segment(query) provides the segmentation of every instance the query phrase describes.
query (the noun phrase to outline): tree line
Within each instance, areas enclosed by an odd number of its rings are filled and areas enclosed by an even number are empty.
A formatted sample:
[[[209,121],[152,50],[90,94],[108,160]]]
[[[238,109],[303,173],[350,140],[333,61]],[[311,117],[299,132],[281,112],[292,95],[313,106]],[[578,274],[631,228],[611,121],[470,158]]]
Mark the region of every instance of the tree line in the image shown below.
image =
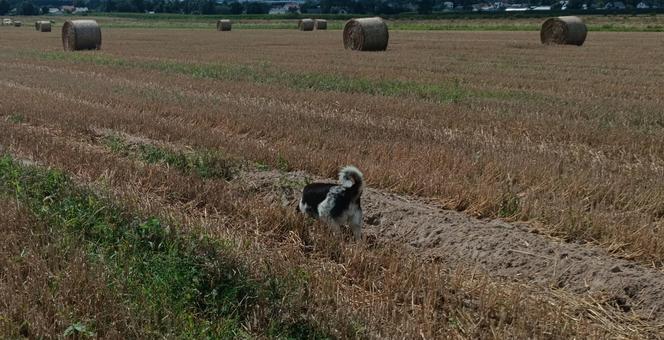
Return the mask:
[[[73,6],[78,7],[87,7],[91,10],[101,12],[132,12],[143,13],[149,11],[160,13],[209,14],[267,14],[272,6],[261,1],[251,2],[239,2],[235,0],[228,0],[221,2],[214,0],[73,0]],[[409,12],[417,12],[421,14],[427,14],[444,9],[452,3],[455,8],[472,9],[473,4],[486,2],[491,3],[499,0],[309,0],[300,6],[301,12],[319,11],[323,13],[336,13],[341,10],[356,14],[368,14],[385,15]],[[59,7],[63,5],[72,5],[71,0],[0,0],[0,15],[5,15],[15,8],[18,15],[36,15],[47,12],[49,7]],[[607,3],[616,0],[569,0],[567,7],[571,9],[580,8],[584,5],[602,7]],[[560,0],[509,0],[510,4],[516,2],[528,5],[539,5],[560,6]],[[634,8],[638,3],[643,1],[651,5],[664,5],[664,0],[617,0],[622,2],[629,8]],[[298,10],[293,8],[293,12]]]

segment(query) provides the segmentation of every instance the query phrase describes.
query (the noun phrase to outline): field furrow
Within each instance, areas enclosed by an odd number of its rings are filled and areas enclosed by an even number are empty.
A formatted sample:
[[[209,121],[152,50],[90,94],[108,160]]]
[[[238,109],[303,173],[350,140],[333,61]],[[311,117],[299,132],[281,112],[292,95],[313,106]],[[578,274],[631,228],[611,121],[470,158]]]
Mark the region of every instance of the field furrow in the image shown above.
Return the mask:
[[[150,29],[169,22],[124,18],[99,18],[105,27],[102,51],[62,52],[59,34],[36,34],[32,29],[0,27],[0,215],[13,241],[29,243],[30,261],[19,260],[22,250],[6,242],[0,245],[0,296],[11,302],[0,304],[0,335],[38,337],[81,327],[102,337],[211,336],[378,338],[447,337],[470,338],[661,338],[664,310],[664,92],[662,87],[664,42],[660,33],[590,32],[584,46],[541,46],[537,31],[391,31],[388,51],[362,54],[342,49],[340,31],[239,30],[223,33],[206,29],[207,22],[174,22],[169,30]],[[298,215],[294,208],[303,185],[313,180],[328,180],[346,163],[361,168],[369,185],[363,199],[366,239],[358,244],[330,236],[324,225]],[[35,297],[29,291],[47,289],[50,278],[30,273],[36,268],[50,272],[83,291],[112,288],[84,302],[69,301],[82,295],[68,291]],[[203,282],[222,280],[209,261],[239,275],[221,294]],[[662,15],[613,23],[629,31],[661,26]],[[152,272],[138,262],[114,262],[116,253],[162,265]],[[49,309],[30,315],[29,306],[42,303],[62,306],[67,316]],[[393,27],[415,30],[442,22],[395,22]],[[532,30],[533,19],[516,19],[509,27]],[[139,250],[161,236],[168,249]],[[471,27],[476,21],[446,22],[448,28]],[[591,17],[591,28],[612,24],[605,18]],[[30,223],[42,236],[32,241],[28,236]],[[284,22],[244,22],[249,25],[288,25]],[[171,294],[175,286],[182,286],[187,294]],[[506,22],[484,22],[492,30]],[[76,281],[69,271],[91,279]]]
[[[11,145],[8,151],[35,164],[59,168],[76,175],[76,180],[142,214],[160,216],[160,220],[185,232],[202,232],[216,239],[231,240],[255,267],[273,273],[304,271],[310,275],[305,303],[313,323],[323,329],[348,322],[351,328],[333,333],[345,337],[350,332],[370,337],[421,332],[426,336],[457,335],[472,337],[530,336],[537,335],[569,336],[573,334],[601,338],[603,334],[630,336],[645,336],[658,332],[657,320],[647,321],[656,314],[646,312],[656,307],[654,298],[646,307],[641,291],[630,300],[604,287],[586,292],[547,287],[545,282],[535,283],[553,274],[532,272],[527,285],[486,278],[483,273],[493,273],[489,267],[479,267],[473,262],[447,260],[431,262],[425,257],[394,245],[404,241],[379,229],[390,226],[368,227],[371,243],[361,246],[331,242],[319,225],[305,224],[293,215],[291,206],[281,206],[283,196],[293,199],[294,190],[301,186],[303,174],[256,171],[242,172],[235,181],[205,180],[196,175],[187,175],[161,162],[153,164],[134,159],[106,144],[109,131],[99,139],[80,134],[68,134],[57,130],[13,123],[2,123],[3,134],[0,145]],[[473,221],[457,213],[445,212],[423,203],[371,190],[367,198],[374,211],[385,213],[383,219],[392,221],[405,211],[414,212],[413,216],[401,215],[404,223],[418,223],[417,218],[441,218],[435,225],[442,230],[446,228],[452,241],[461,235],[455,220],[476,229],[487,222]],[[610,258],[600,252],[579,253],[563,243],[551,243],[553,249],[571,252],[560,260],[561,276],[572,273],[579,276],[615,264],[628,273],[643,269]],[[514,228],[496,221],[479,229],[491,234],[495,229]],[[546,240],[540,236],[516,229],[511,237]],[[500,254],[507,260],[512,256],[532,256],[517,249]],[[638,276],[648,287],[656,287],[658,278]],[[144,138],[128,138],[128,143],[146,142]],[[445,249],[462,260],[465,251],[456,253],[451,249]],[[259,332],[262,326],[254,322],[249,324]],[[490,250],[474,260],[492,256]],[[540,320],[546,313],[548,321],[543,325]],[[616,273],[615,282],[624,282]],[[52,195],[54,202],[64,197]],[[472,320],[487,318],[479,324]],[[42,203],[52,200],[38,198]]]
[[[71,64],[65,61],[27,63],[23,62],[5,63],[4,85],[27,95],[39,95],[47,110],[36,112],[44,124],[59,115],[54,124],[85,129],[90,125],[118,130],[158,139],[165,135],[171,140],[208,148],[218,147],[271,165],[284,158],[292,168],[305,169],[319,175],[330,176],[340,163],[348,163],[358,158],[373,184],[394,191],[436,198],[448,208],[461,209],[484,216],[497,216],[541,220],[540,229],[566,238],[597,242],[622,255],[647,261],[660,261],[663,247],[656,232],[662,208],[661,176],[663,171],[659,139],[653,132],[609,128],[600,135],[590,126],[559,126],[560,132],[545,130],[554,121],[525,119],[514,126],[514,114],[500,116],[493,108],[485,115],[469,111],[462,121],[454,111],[477,107],[475,102],[449,104],[417,103],[371,95],[339,94],[333,98],[315,95],[308,91],[288,90],[269,84],[258,86],[249,83],[183,77],[154,70],[141,70],[137,73],[102,65]],[[28,101],[23,108],[11,108],[6,114],[29,110],[34,102]],[[40,73],[25,73],[33,64]],[[54,100],[62,103],[58,109],[47,103]],[[641,144],[629,144],[626,140],[640,140]],[[513,108],[517,103],[512,100],[505,104]],[[583,216],[590,210],[590,219]]]

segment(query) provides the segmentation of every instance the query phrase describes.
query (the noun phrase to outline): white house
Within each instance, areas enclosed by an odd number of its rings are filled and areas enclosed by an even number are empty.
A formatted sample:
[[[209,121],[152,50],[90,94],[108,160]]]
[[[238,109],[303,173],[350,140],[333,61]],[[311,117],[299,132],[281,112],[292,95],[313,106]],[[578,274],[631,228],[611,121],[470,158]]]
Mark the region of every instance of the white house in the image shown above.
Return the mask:
[[[292,2],[291,3],[287,3],[282,6],[272,7],[269,12],[269,14],[281,14],[296,13],[300,13],[300,7],[298,3]]]

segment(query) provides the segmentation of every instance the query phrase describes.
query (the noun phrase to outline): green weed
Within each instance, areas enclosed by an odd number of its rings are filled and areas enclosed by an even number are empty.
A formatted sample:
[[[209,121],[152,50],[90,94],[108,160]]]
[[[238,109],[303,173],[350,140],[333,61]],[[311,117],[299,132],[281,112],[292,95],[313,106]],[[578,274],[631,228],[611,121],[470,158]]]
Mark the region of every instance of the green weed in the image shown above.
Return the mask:
[[[7,116],[6,120],[10,122],[15,124],[22,123],[24,122],[24,118],[23,115],[16,113]]]
[[[316,73],[293,73],[280,71],[263,64],[256,66],[224,64],[190,64],[171,61],[148,61],[126,60],[102,54],[75,54],[60,52],[44,52],[36,55],[41,59],[80,62],[122,68],[131,68],[146,69],[169,73],[180,74],[198,78],[217,79],[227,81],[244,81],[262,84],[273,84],[285,86],[295,89],[318,91],[333,91],[351,93],[359,93],[392,97],[416,98],[436,102],[456,102],[473,95],[456,80],[450,83],[428,84],[396,80],[380,80]]]
[[[186,152],[171,150],[164,147],[147,144],[134,144],[128,143],[119,136],[108,136],[103,139],[103,144],[107,146],[112,152],[125,156],[134,156],[147,163],[152,164],[164,164],[174,168],[185,174],[189,175],[194,174],[202,178],[219,178],[227,180],[231,180],[236,176],[239,169],[239,162],[226,157],[219,152],[206,150],[193,152]]]
[[[85,324],[80,322],[76,322],[68,327],[63,334],[64,337],[95,337],[96,334],[92,331]]]
[[[519,212],[520,206],[520,202],[519,198],[515,195],[509,194],[505,194],[503,198],[498,212],[498,216],[503,218],[515,216]]]

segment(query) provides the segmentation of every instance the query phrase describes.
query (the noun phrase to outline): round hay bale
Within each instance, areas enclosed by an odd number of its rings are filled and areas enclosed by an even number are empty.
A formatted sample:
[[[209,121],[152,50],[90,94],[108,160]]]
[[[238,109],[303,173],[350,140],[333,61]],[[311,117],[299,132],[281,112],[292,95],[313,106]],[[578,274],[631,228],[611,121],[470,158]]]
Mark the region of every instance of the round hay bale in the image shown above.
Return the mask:
[[[327,28],[327,20],[321,19],[316,19],[315,22],[315,29],[318,30],[326,30]]]
[[[343,32],[343,37],[344,47],[347,49],[362,51],[385,51],[388,45],[389,37],[388,27],[381,17],[373,17],[369,18],[352,19],[346,22]]]
[[[101,48],[102,40],[101,29],[95,20],[69,20],[64,23],[62,30],[62,38],[64,50],[69,51],[82,50],[97,49],[97,50]]]
[[[298,29],[302,31],[313,31],[315,26],[315,24],[314,20],[310,19],[301,19],[298,24]]]
[[[579,17],[573,16],[561,16],[563,17],[549,18],[542,24],[540,35],[542,44],[567,44],[581,46],[585,41],[587,34],[587,27]]]
[[[50,21],[37,21],[35,25],[37,30],[37,31],[44,32],[51,32],[51,25]]]
[[[20,21],[14,21],[13,24],[15,27],[20,27],[22,26],[22,22]]]
[[[231,27],[232,27],[231,21],[226,19],[222,19],[217,21],[217,30],[220,31],[231,31]]]
[[[42,21],[40,25],[40,31],[43,32],[51,32],[52,28],[51,27],[51,23],[48,21]]]

